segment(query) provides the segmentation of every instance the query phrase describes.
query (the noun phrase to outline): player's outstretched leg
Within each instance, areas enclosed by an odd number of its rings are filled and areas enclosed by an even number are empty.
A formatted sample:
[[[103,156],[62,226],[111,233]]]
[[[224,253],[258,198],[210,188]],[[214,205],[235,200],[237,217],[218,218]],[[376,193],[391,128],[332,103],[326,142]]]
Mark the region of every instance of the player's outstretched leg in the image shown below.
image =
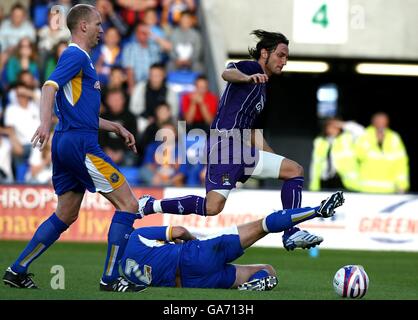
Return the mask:
[[[335,209],[344,203],[343,193],[340,191],[333,194],[327,199],[322,201],[320,206],[312,208],[309,207],[305,208],[292,209],[275,212],[266,217],[263,221],[263,228],[265,232],[280,232],[289,229],[302,222],[318,217],[328,218],[334,215]],[[310,246],[304,245],[302,247],[301,243],[305,243],[311,241],[308,239],[304,239],[300,240],[300,238],[309,237],[309,236],[301,230],[296,232],[283,242],[287,241],[288,248],[296,248],[298,244],[301,248],[307,248]],[[315,240],[322,242],[323,238],[319,238]]]

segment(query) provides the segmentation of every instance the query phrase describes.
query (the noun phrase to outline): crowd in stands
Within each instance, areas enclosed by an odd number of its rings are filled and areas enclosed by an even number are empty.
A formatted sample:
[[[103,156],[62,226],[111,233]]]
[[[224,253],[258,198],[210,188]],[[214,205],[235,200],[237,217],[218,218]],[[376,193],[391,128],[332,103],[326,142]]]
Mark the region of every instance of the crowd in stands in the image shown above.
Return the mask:
[[[218,96],[210,91],[202,54],[202,38],[197,17],[197,0],[97,0],[82,2],[95,5],[102,17],[103,39],[90,55],[100,80],[102,98],[101,117],[120,123],[136,136],[138,154],[133,154],[115,134],[107,132],[99,132],[99,142],[103,149],[121,169],[132,185],[167,186],[202,186],[206,167],[192,161],[201,156],[195,144],[177,140],[184,138],[177,135],[177,120],[186,121],[187,130],[200,129],[207,132],[217,110]],[[70,32],[62,22],[62,17],[76,3],[70,0],[33,0],[24,4],[15,1],[8,13],[0,6],[0,183],[51,183],[51,165],[50,144],[42,151],[31,147],[31,138],[40,122],[39,114],[41,87],[54,69],[61,54],[69,46]],[[387,115],[378,114],[373,119],[369,128],[363,128],[335,119],[329,119],[325,122],[323,134],[315,138],[312,156],[309,189],[315,191],[330,188],[343,188],[350,191],[395,193],[409,191],[408,158],[401,139],[397,133],[390,129]],[[170,142],[156,140],[156,135],[161,129],[171,132],[175,138]],[[187,159],[182,159],[178,149],[179,142],[186,144]],[[162,142],[166,144],[164,149],[159,148]]]
[[[95,5],[101,15],[104,33],[101,43],[91,51],[90,55],[100,80],[102,97],[101,117],[120,123],[136,136],[138,154],[129,151],[115,134],[100,131],[99,142],[104,150],[120,167],[132,184],[159,186],[163,185],[190,186],[202,185],[205,167],[186,163],[180,166],[164,160],[167,155],[158,154],[160,141],[155,141],[155,135],[159,129],[177,130],[177,120],[188,120],[188,129],[199,128],[207,129],[216,112],[217,96],[209,91],[203,62],[202,41],[197,14],[197,0],[144,0],[140,1],[120,0],[75,1],[67,0],[50,1],[34,0],[13,3],[7,13],[0,3],[0,169],[0,183],[51,183],[50,143],[43,151],[32,148],[30,140],[40,122],[39,115],[41,87],[53,71],[62,52],[67,48],[70,41],[70,32],[61,19],[76,2]]]

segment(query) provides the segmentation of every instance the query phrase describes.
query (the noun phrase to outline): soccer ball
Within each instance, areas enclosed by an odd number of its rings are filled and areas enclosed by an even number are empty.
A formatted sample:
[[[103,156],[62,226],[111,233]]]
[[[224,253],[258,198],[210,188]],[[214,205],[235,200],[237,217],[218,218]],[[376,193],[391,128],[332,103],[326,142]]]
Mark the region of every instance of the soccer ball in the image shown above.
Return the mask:
[[[333,281],[333,285],[336,293],[340,296],[346,298],[360,298],[364,297],[368,289],[369,285],[369,279],[367,274],[364,269],[362,265],[346,265],[338,270],[335,275]]]

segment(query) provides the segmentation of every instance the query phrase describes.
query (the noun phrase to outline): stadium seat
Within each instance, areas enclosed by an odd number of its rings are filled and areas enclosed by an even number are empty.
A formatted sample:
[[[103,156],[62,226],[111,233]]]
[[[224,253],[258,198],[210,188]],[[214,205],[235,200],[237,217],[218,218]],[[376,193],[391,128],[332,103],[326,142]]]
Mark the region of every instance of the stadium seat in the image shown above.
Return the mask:
[[[42,27],[48,23],[48,13],[49,9],[48,5],[39,4],[35,6],[33,13],[34,17],[33,18],[33,22],[36,29],[38,29]]]
[[[119,168],[122,173],[125,177],[130,185],[131,186],[136,186],[140,185],[140,181],[139,176],[138,167],[125,166]]]
[[[25,183],[25,176],[29,168],[29,167],[28,163],[23,163],[19,165],[18,165],[16,169],[16,182],[19,183]]]

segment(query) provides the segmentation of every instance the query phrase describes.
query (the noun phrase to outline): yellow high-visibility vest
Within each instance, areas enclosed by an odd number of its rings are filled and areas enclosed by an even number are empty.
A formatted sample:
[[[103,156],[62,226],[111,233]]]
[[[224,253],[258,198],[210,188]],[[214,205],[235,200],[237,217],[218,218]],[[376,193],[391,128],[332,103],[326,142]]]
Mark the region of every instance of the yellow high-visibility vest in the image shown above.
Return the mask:
[[[399,134],[390,129],[386,129],[382,149],[378,146],[376,130],[373,126],[369,126],[361,137],[356,141],[355,148],[357,158],[359,162],[359,170],[360,186],[359,191],[363,192],[378,193],[393,193],[401,191],[407,191],[409,188],[409,176],[408,155]]]
[[[335,138],[332,144],[331,155],[337,173],[341,179],[344,187],[348,190],[357,191],[359,187],[358,182],[358,165],[355,156],[353,135],[347,132],[346,133],[342,133]],[[330,142],[324,137],[318,137],[314,140],[314,144],[310,168],[310,181],[309,190],[316,191],[320,190],[321,173],[326,170],[327,162],[327,157],[328,151],[331,146]]]

